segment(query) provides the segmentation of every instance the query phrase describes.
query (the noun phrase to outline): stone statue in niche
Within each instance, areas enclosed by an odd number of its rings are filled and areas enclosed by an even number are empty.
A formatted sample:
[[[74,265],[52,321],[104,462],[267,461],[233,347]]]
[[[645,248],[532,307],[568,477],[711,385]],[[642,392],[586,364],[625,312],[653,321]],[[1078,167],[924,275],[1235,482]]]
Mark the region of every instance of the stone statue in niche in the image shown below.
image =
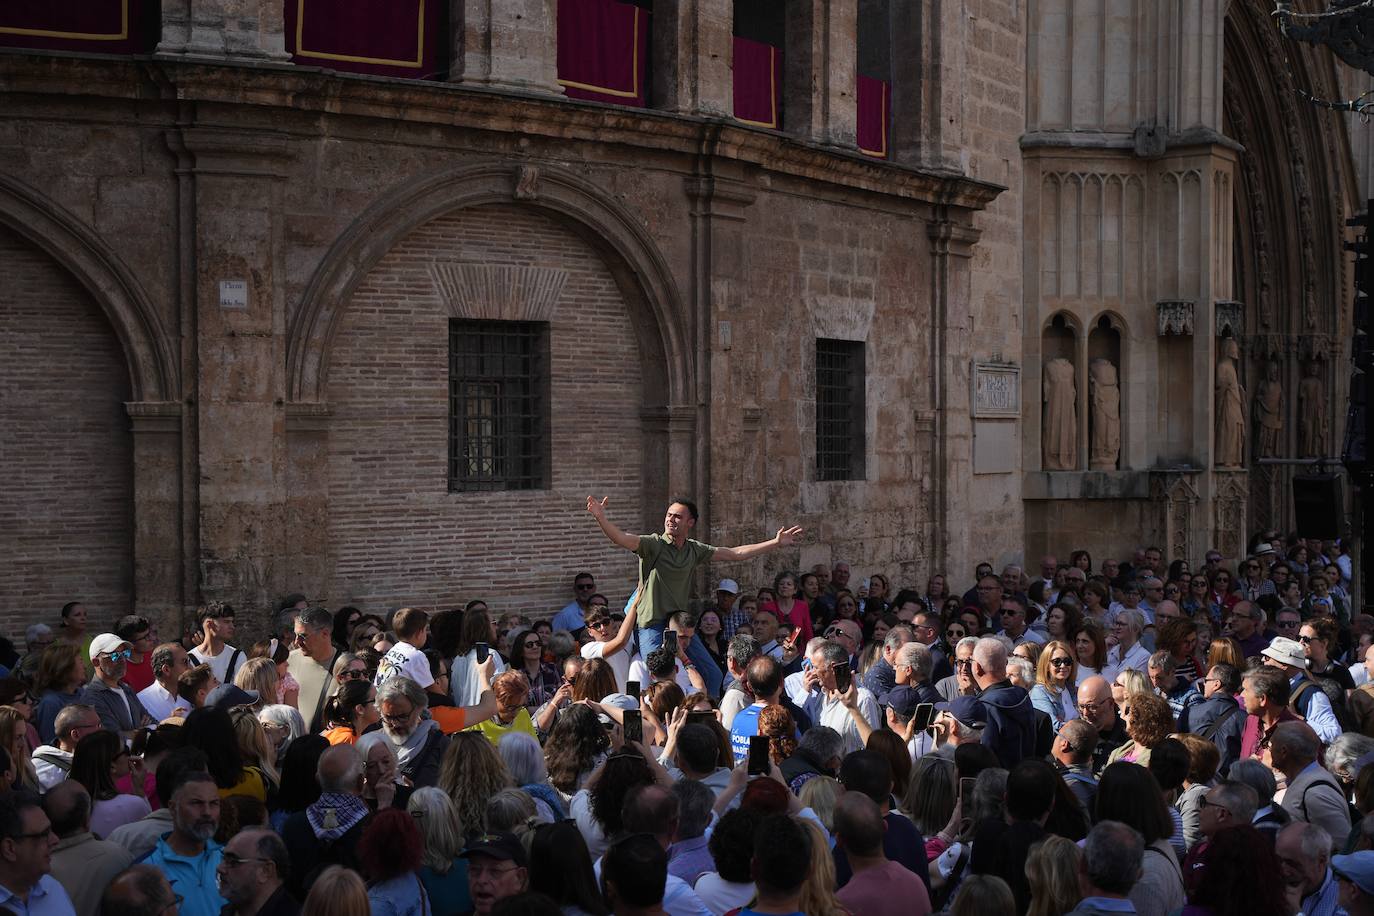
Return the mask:
[[[1096,470],[1112,470],[1117,468],[1121,444],[1120,407],[1120,394],[1117,367],[1105,357],[1090,361],[1090,468]]]
[[[1216,419],[1215,442],[1215,466],[1225,468],[1237,468],[1242,466],[1244,444],[1246,435],[1245,424],[1245,391],[1239,380],[1239,347],[1234,338],[1225,338],[1222,343],[1220,356],[1217,361],[1215,372],[1215,411]]]
[[[1315,359],[1306,365],[1298,396],[1300,457],[1325,457],[1327,430],[1327,407],[1324,386],[1321,376],[1322,363]]]
[[[1044,415],[1043,465],[1046,470],[1074,470],[1077,466],[1077,431],[1075,366],[1067,359],[1059,357],[1050,360],[1045,366],[1043,391]]]
[[[1284,393],[1279,378],[1280,367],[1277,362],[1270,361],[1265,364],[1265,377],[1257,387],[1253,404],[1253,419],[1257,434],[1256,457],[1269,458],[1278,456],[1282,439],[1283,427]]]

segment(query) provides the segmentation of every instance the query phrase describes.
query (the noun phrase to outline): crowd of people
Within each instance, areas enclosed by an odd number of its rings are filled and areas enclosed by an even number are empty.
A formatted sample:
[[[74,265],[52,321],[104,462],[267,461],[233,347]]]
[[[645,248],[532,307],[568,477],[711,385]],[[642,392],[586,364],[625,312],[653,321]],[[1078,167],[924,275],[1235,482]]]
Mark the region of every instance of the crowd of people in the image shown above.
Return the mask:
[[[31,624],[21,648],[0,646],[0,911],[23,916],[452,916],[459,914],[869,914],[1233,916],[1374,916],[1374,618],[1352,609],[1350,559],[1341,546],[1261,531],[1234,569],[1215,550],[1195,569],[1148,546],[1123,559],[1044,556],[1037,574],[980,563],[957,593],[950,573],[898,589],[878,570],[853,583],[848,563],[781,574],[752,588],[723,577],[704,601],[690,594],[706,563],[748,560],[797,543],[796,527],[756,544],[720,548],[692,539],[696,506],[673,501],[660,534],[628,535],[607,518],[605,499],[586,506],[607,539],[637,556],[640,585],[624,603],[608,600],[591,571],[575,575],[570,603],[542,614],[500,613],[481,599],[436,614],[408,606],[383,614],[284,597],[265,634],[242,640],[229,605],[202,606],[188,636],[163,643],[148,619],[126,616],[109,632],[87,632],[87,608],[73,601],[53,625]]]

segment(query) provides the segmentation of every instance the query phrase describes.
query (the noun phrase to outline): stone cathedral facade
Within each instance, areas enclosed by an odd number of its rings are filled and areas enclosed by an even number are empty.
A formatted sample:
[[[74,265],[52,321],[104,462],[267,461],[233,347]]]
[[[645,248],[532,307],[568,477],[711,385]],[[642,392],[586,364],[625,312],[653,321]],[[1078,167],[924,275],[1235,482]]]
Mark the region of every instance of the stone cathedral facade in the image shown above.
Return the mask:
[[[779,570],[839,560],[904,583],[1049,551],[1127,552],[1147,540],[1195,563],[1211,545],[1234,557],[1252,528],[1291,524],[1287,469],[1256,460],[1337,454],[1344,423],[1352,291],[1345,224],[1369,193],[1367,131],[1298,97],[1347,98],[1369,84],[1322,50],[1285,41],[1261,0],[407,0],[84,0],[54,0],[51,14],[0,13],[0,573],[0,626],[11,632],[79,597],[103,621],[137,608],[174,629],[198,602],[222,599],[259,618],[287,591],[338,605],[453,607],[482,596],[498,611],[561,607],[575,571],[592,569],[613,601],[627,597],[635,569],[582,511],[588,493],[611,495],[611,515],[624,529],[657,530],[669,496],[691,493],[703,508],[698,534],[717,544],[751,543],[790,523],[811,531],[804,547],[720,574],[759,584]]]

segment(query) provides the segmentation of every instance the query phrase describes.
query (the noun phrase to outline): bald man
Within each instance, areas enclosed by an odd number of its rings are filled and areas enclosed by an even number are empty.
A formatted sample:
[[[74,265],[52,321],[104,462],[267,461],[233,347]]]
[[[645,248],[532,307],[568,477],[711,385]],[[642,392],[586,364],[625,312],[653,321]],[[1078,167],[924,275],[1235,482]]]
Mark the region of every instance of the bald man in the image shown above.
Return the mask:
[[[1093,676],[1083,681],[1079,686],[1077,696],[1080,715],[1097,729],[1098,735],[1097,742],[1092,754],[1092,767],[1095,774],[1099,774],[1105,768],[1110,754],[1128,740],[1124,723],[1117,713],[1109,682],[1101,676]]]
[[[77,916],[95,916],[100,912],[101,897],[111,882],[133,862],[133,856],[123,847],[115,843],[96,838],[90,829],[92,803],[86,788],[77,780],[66,780],[57,784],[44,795],[43,806],[59,841],[51,856],[51,875],[67,890]]]

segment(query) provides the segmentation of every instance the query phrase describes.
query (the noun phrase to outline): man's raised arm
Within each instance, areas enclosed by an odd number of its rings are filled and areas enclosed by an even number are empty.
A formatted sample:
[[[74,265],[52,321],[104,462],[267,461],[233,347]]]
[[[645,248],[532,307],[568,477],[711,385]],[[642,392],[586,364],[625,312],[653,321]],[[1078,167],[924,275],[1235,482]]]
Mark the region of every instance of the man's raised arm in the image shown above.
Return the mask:
[[[764,542],[730,548],[722,547],[716,549],[713,560],[726,561],[746,560],[783,546],[788,546],[797,542],[803,533],[803,528],[794,526],[789,528],[779,528],[774,538]]]
[[[639,537],[624,532],[606,517],[605,510],[609,497],[603,497],[599,502],[592,496],[587,496],[587,511],[592,514],[603,532],[612,542],[627,550],[636,550],[639,545]]]

